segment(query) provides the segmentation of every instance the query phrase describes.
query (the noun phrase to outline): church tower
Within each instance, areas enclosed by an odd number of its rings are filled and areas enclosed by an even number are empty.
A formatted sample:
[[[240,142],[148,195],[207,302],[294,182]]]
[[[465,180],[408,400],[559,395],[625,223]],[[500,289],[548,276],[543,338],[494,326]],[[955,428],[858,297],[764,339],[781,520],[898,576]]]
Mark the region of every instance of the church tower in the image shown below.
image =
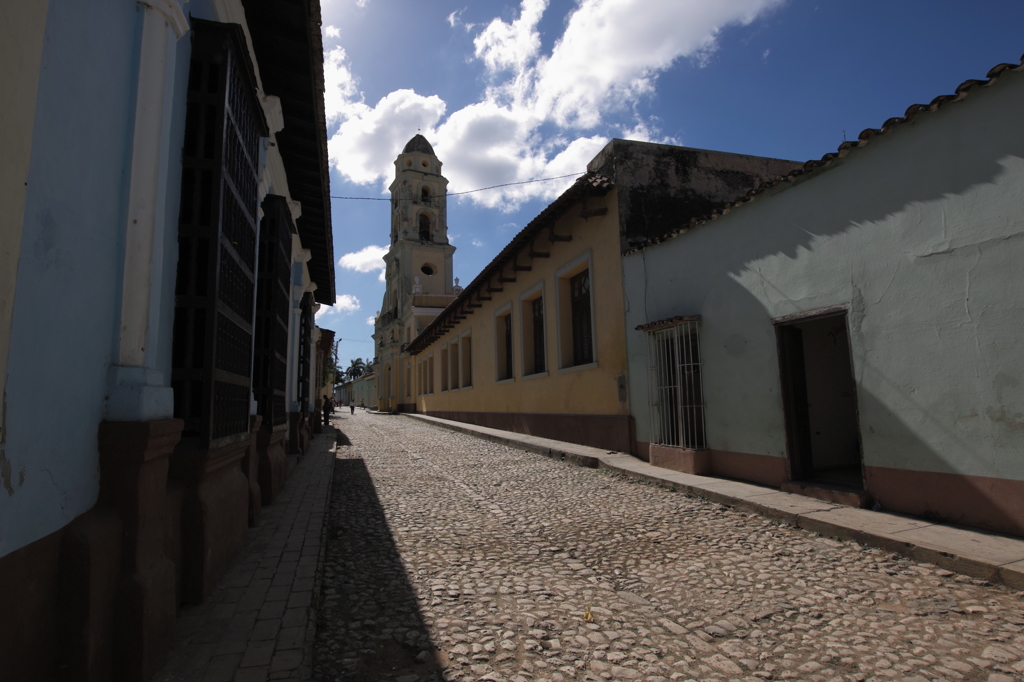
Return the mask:
[[[455,248],[448,241],[446,215],[447,180],[441,173],[441,164],[426,138],[417,133],[406,145],[395,161],[395,178],[390,186],[391,198],[390,249],[384,257],[386,289],[381,311],[376,319],[374,336],[377,355],[379,407],[395,411],[414,401],[407,383],[412,370],[406,367],[411,361],[401,353],[403,348],[455,298],[452,279],[452,258]]]

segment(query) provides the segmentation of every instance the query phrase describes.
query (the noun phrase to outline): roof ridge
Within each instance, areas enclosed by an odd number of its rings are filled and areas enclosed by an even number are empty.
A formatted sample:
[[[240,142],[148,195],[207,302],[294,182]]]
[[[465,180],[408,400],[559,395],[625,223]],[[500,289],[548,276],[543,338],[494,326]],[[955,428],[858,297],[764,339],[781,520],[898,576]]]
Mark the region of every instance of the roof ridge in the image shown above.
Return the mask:
[[[745,195],[714,210],[702,217],[691,219],[688,224],[673,230],[659,237],[650,238],[621,252],[624,256],[687,233],[691,229],[710,222],[727,213],[733,208],[751,201],[757,196],[785,182],[792,182],[798,177],[829,166],[837,159],[845,157],[853,149],[866,146],[873,138],[887,133],[895,126],[911,121],[918,113],[936,111],[947,103],[963,101],[972,91],[995,84],[1005,71],[1024,71],[1024,54],[1018,64],[1000,63],[988,70],[985,80],[969,79],[959,84],[951,95],[940,95],[927,104],[911,104],[902,117],[893,117],[886,120],[880,128],[866,128],[858,136],[857,140],[842,142],[835,152],[828,152],[819,159],[808,160],[803,166],[783,176],[776,176],[747,191]]]

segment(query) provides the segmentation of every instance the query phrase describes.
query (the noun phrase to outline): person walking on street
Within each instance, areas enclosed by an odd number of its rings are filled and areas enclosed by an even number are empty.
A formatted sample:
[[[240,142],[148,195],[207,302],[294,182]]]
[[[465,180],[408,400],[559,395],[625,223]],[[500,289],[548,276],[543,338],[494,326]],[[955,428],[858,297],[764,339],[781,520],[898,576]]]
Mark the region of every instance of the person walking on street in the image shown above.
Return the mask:
[[[355,409],[355,404],[351,402],[350,403],[350,411],[351,415],[354,415]]]
[[[331,410],[331,402],[329,397],[325,394],[323,402],[323,421],[325,425],[329,423],[330,416]]]

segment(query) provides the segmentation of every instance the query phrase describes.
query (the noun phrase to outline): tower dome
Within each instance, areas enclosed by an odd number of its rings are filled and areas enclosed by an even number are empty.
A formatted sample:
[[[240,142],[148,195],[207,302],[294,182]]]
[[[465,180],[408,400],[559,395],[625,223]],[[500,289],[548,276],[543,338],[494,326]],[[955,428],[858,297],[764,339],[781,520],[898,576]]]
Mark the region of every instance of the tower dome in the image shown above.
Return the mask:
[[[416,134],[405,146],[402,153],[407,153],[418,152],[435,155],[431,145],[421,134]]]

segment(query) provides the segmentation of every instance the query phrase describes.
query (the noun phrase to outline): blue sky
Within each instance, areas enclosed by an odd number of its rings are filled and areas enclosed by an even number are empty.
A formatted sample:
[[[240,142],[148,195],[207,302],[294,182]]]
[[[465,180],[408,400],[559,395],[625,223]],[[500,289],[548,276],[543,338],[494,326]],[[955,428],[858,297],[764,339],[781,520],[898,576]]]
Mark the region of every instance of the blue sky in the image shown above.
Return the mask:
[[[835,150],[841,142],[904,112],[913,103],[925,103],[1002,62],[1017,63],[1024,52],[1024,2],[971,0],[520,0],[322,0],[332,196],[386,198],[396,155],[418,129],[430,140],[444,166],[450,192],[580,172],[612,136],[804,161]],[[383,201],[334,200],[332,204],[338,304],[318,313],[317,325],[337,331],[341,363],[373,356],[370,322],[384,295],[380,257],[389,240],[389,205]],[[448,206],[449,237],[456,247],[454,273],[466,285],[526,223],[572,182],[571,178],[451,197]]]

